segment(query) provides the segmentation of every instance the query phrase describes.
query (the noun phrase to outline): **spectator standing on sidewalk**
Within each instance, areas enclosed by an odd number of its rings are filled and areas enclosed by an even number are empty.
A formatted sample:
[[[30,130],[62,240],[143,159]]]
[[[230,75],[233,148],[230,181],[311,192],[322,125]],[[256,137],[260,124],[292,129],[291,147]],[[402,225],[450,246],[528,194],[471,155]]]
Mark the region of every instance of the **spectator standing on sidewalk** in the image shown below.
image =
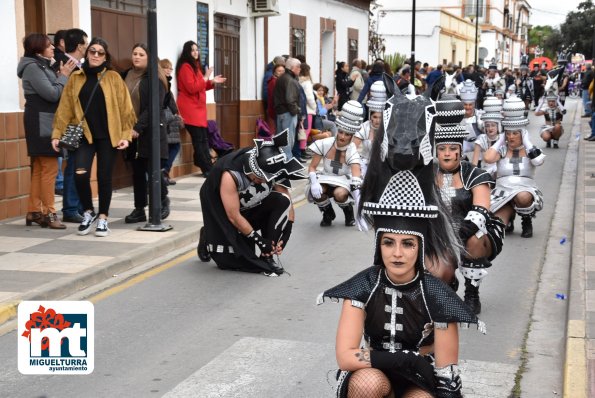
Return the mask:
[[[362,70],[362,60],[356,59],[352,61],[352,68],[350,74],[350,79],[354,81],[354,82],[350,96],[350,100],[357,100],[365,84],[365,81],[363,77]]]
[[[169,59],[161,59],[159,64],[163,71],[167,80],[168,88],[164,102],[166,108],[164,109],[166,116],[165,121],[167,133],[168,151],[168,158],[163,170],[164,178],[167,185],[175,185],[176,181],[170,178],[170,172],[174,162],[180,150],[181,144],[180,131],[183,126],[183,121],[179,113],[175,98],[171,90],[171,85],[173,66]]]
[[[274,104],[274,92],[278,79],[285,71],[285,62],[283,58],[283,63],[275,66],[273,72],[269,79],[267,83],[267,95],[269,99],[267,103],[267,123],[273,136],[276,131],[276,116]]]
[[[54,44],[54,61],[51,67],[58,74],[60,70],[60,60],[65,64],[68,60],[65,55],[65,44],[64,39],[66,35],[67,30],[59,30],[55,32],[54,37],[53,46]],[[55,194],[59,196],[63,196],[64,181],[64,177],[62,169],[63,163],[63,157],[57,157],[58,165],[58,172],[55,183]]]
[[[341,111],[343,106],[346,102],[350,100],[350,96],[355,82],[354,78],[350,77],[349,70],[349,64],[345,62],[341,61],[336,63],[337,67],[335,74],[335,87],[339,97],[338,107],[338,111]]]
[[[203,76],[203,68],[200,63],[198,45],[193,41],[186,41],[176,65],[176,73],[178,92],[178,107],[186,128],[191,137],[194,150],[194,165],[200,168],[204,177],[207,177],[212,167],[208,141],[206,97],[206,91],[213,89],[215,84],[223,83],[227,80],[221,74],[210,79],[213,69],[209,68]]]
[[[306,112],[307,122],[304,123],[305,136],[306,136],[304,140],[300,140],[299,144],[300,150],[300,157],[303,161],[312,157],[306,154],[305,150],[312,126],[313,117],[316,113],[317,108],[313,84],[310,73],[310,66],[306,63],[302,63],[301,66],[299,79],[301,87],[304,91],[306,102]]]
[[[74,157],[73,152],[64,149],[66,164],[64,171],[63,195],[62,212],[64,222],[81,223],[83,220],[82,214],[84,211],[76,186],[75,180]],[[84,58],[87,47],[88,38],[86,33],[82,29],[74,28],[66,31],[64,38],[65,52],[62,58],[67,61],[70,60],[76,64],[75,70],[79,70],[82,66],[81,59]]]
[[[589,93],[591,101],[591,124],[590,122],[591,129],[591,133],[587,138],[586,136],[585,140],[590,141],[595,141],[595,94],[594,83],[592,79],[591,85],[590,83],[589,87],[585,87],[584,90],[587,90]]]
[[[384,62],[381,60],[376,60],[372,66],[372,68],[364,86],[361,91],[359,96],[357,100],[362,106],[366,102],[368,95],[370,89],[373,83],[382,79],[384,71]]]
[[[285,66],[285,58],[282,56],[275,56],[273,60],[267,64],[263,78],[263,92],[262,96],[264,104],[264,108],[268,109],[272,101],[272,97],[268,91],[268,85],[270,80],[279,65]],[[273,127],[269,125],[269,127]]]
[[[586,70],[581,81],[582,94],[582,98],[584,113],[581,117],[591,117],[591,106],[589,106],[590,99],[589,88],[590,85],[593,80],[594,73],[592,67],[589,63],[586,67]]]
[[[287,58],[285,65],[285,73],[278,78],[273,94],[273,99],[275,108],[277,127],[276,132],[278,134],[288,128],[287,140],[288,144],[284,150],[288,159],[293,156],[292,152],[297,136],[298,117],[301,113],[300,102],[300,87],[298,79],[301,67],[301,62],[295,58]]]
[[[86,61],[80,70],[73,73],[64,89],[54,120],[51,137],[54,150],[58,152],[59,140],[69,124],[78,124],[83,117],[84,109],[89,108],[83,123],[84,135],[78,149],[72,153],[74,162],[76,187],[85,210],[82,221],[78,228],[78,235],[87,235],[97,219],[95,235],[101,237],[109,236],[108,218],[112,195],[112,175],[117,151],[127,148],[132,138],[131,133],[136,119],[128,91],[124,82],[119,74],[111,69],[111,58],[106,40],[96,37],[91,40],[85,55]],[[90,174],[95,154],[97,154],[97,177],[99,204],[98,214],[95,213],[93,204],[90,179]],[[96,92],[91,95],[96,86]]]
[[[125,219],[125,223],[134,223],[147,221],[145,209],[148,203],[147,196],[147,177],[150,173],[149,167],[151,156],[152,127],[150,117],[150,86],[148,72],[148,62],[149,56],[147,44],[137,42],[132,49],[132,61],[133,67],[124,73],[123,77],[130,94],[131,101],[136,115],[137,121],[132,131],[132,141],[127,151],[127,160],[131,162],[133,168],[134,210]],[[162,69],[158,66],[159,83],[160,135],[160,153],[161,168],[165,167],[168,157],[167,135],[164,117],[165,99],[168,88],[168,82]],[[166,219],[170,212],[167,184],[161,172],[161,219]]]
[[[24,54],[17,67],[17,76],[21,78],[26,101],[24,115],[25,135],[28,155],[31,159],[31,183],[26,223],[27,227],[33,223],[53,229],[65,229],[57,215],[54,205],[55,182],[58,171],[58,163],[56,158],[62,155],[52,150],[50,135],[52,121],[69,75],[75,67],[74,62],[60,63],[60,72],[56,73],[50,66],[54,56],[54,47],[47,35],[39,33],[31,33],[23,40]]]

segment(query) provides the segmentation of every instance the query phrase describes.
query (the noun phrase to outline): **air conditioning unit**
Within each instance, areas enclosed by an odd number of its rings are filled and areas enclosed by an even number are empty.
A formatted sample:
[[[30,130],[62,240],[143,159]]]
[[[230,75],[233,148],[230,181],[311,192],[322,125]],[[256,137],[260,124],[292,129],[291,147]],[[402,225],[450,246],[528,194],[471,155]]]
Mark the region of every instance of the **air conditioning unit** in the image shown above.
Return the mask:
[[[279,0],[252,0],[252,17],[271,16],[276,16],[280,15],[279,8]]]

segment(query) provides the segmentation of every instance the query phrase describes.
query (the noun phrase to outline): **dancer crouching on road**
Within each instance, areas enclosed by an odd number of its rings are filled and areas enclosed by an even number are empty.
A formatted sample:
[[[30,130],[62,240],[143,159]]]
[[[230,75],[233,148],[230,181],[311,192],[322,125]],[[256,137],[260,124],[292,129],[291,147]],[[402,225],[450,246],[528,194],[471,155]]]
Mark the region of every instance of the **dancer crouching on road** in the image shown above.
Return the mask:
[[[215,164],[200,191],[200,196],[204,225],[200,231],[200,238],[197,251],[200,259],[206,263],[212,258],[219,268],[249,272],[263,273],[268,276],[278,276],[284,272],[283,267],[274,261],[273,255],[280,256],[287,243],[291,233],[294,220],[294,210],[288,190],[291,186],[290,179],[306,179],[302,164],[295,158],[288,159],[283,150],[287,145],[287,129],[273,137],[272,141],[255,139],[255,148],[244,148],[226,155]],[[256,245],[260,251],[258,255],[255,250]]]
[[[410,170],[393,170],[394,174],[375,174],[376,167],[369,169],[382,194],[376,202],[363,202],[362,213],[375,231],[375,251],[373,265],[344,282],[322,293],[316,303],[321,304],[325,297],[336,301],[344,299],[336,337],[336,357],[340,370],[337,374],[337,397],[461,397],[462,384],[458,364],[459,335],[457,323],[469,324],[474,322],[483,333],[486,327],[447,285],[429,273],[425,265],[428,246],[440,247],[439,240],[446,244],[451,253],[459,251],[453,235],[437,235],[440,229],[438,225],[439,208],[434,201],[433,165],[429,162]],[[411,108],[409,113],[424,112],[425,107]],[[382,157],[373,148],[373,163]],[[421,120],[418,113],[413,120]],[[362,197],[368,197],[367,192],[362,192]],[[370,173],[366,178],[366,185],[370,179]],[[390,103],[396,108],[400,104]]]
[[[552,91],[549,91],[545,97],[547,104],[542,101],[539,104],[535,112],[535,116],[544,116],[545,120],[545,124],[542,126],[540,134],[541,138],[546,142],[546,148],[559,148],[559,144],[558,142],[564,131],[562,125],[563,115],[566,114],[566,110],[559,100],[559,96]]]
[[[484,155],[484,160],[490,163],[497,162],[497,174],[496,185],[491,194],[491,211],[507,225],[507,232],[512,232],[514,228],[513,222],[515,214],[519,214],[522,218],[522,230],[521,237],[528,238],[533,236],[532,218],[535,217],[535,213],[543,208],[543,195],[534,181],[535,167],[539,166],[544,163],[545,155],[531,143],[528,131],[524,128],[529,122],[524,115],[524,103],[519,99],[514,97],[505,101],[504,106],[504,119],[502,123],[505,133],[500,135],[498,140]]]
[[[465,127],[459,124],[464,114],[463,105],[455,96],[446,95],[436,102],[437,122],[435,137],[437,161],[436,183],[444,203],[450,210],[453,227],[465,248],[460,269],[465,279],[465,287],[464,302],[478,315],[481,311],[481,303],[479,297],[479,286],[481,281],[487,274],[486,268],[491,267],[491,261],[501,252],[504,234],[504,224],[490,212],[490,193],[495,181],[485,170],[475,167],[469,162],[461,159],[463,142],[467,134]],[[454,283],[455,292],[458,283]]]
[[[331,225],[336,216],[332,206],[331,199],[333,199],[344,212],[346,226],[355,226],[353,202],[358,200],[359,188],[362,182],[360,164],[360,156],[355,145],[352,141],[353,135],[360,129],[363,118],[363,107],[356,101],[350,100],[345,103],[341,114],[336,121],[338,132],[337,137],[331,137],[319,140],[311,144],[309,148],[314,154],[308,170],[310,183],[306,186],[306,198],[311,202],[316,203],[323,215],[320,226],[325,227]],[[316,170],[322,160],[324,169],[318,174]]]

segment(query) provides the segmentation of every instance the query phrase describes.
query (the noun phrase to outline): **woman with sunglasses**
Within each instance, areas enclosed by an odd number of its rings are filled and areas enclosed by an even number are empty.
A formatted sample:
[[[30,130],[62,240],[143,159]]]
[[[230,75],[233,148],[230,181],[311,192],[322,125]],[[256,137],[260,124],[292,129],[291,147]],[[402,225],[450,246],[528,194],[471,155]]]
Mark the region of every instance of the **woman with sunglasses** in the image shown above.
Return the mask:
[[[59,140],[64,133],[68,124],[77,124],[83,119],[84,109],[89,109],[84,116],[83,127],[84,134],[79,148],[74,152],[75,172],[75,183],[82,204],[85,210],[82,221],[78,228],[78,235],[87,235],[97,219],[95,236],[106,237],[110,232],[107,219],[112,195],[112,174],[117,150],[123,150],[128,147],[136,118],[127,87],[119,74],[111,69],[111,58],[106,41],[96,36],[89,44],[85,56],[86,61],[81,69],[72,73],[64,89],[54,120],[52,136],[52,145],[55,151],[59,151]],[[98,213],[94,212],[90,180],[91,167],[96,153],[97,155],[97,174],[99,205]]]

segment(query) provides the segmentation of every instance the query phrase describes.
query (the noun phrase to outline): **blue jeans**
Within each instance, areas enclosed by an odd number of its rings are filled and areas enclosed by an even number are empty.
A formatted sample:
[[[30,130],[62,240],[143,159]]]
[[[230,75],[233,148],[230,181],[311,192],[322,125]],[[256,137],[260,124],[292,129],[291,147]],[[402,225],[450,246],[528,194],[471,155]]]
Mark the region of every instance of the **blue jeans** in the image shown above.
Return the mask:
[[[591,115],[592,113],[591,107],[589,103],[590,103],[590,101],[588,89],[583,89],[582,94],[582,101],[584,109],[584,114],[587,115]]]
[[[174,162],[174,161],[178,154],[180,150],[181,144],[179,143],[169,143],[168,146],[169,153],[168,154],[168,159],[165,164],[165,171],[169,173]]]
[[[63,188],[64,176],[62,170],[63,159],[64,158],[61,157],[57,158],[58,164],[58,173],[56,177],[55,185],[55,189],[58,190],[62,190]]]
[[[293,115],[289,112],[285,112],[287,113],[278,114],[276,120],[277,128],[276,133],[278,134],[288,128],[288,145],[283,149],[288,159],[292,157],[292,150],[296,141],[297,115]]]
[[[590,122],[591,128],[591,137],[595,137],[595,112],[592,112],[591,115],[591,124]]]
[[[73,216],[78,213],[82,213],[83,211],[75,183],[75,169],[74,152],[69,152],[68,155],[67,165],[64,171],[63,192],[63,206],[62,210],[63,216]]]

